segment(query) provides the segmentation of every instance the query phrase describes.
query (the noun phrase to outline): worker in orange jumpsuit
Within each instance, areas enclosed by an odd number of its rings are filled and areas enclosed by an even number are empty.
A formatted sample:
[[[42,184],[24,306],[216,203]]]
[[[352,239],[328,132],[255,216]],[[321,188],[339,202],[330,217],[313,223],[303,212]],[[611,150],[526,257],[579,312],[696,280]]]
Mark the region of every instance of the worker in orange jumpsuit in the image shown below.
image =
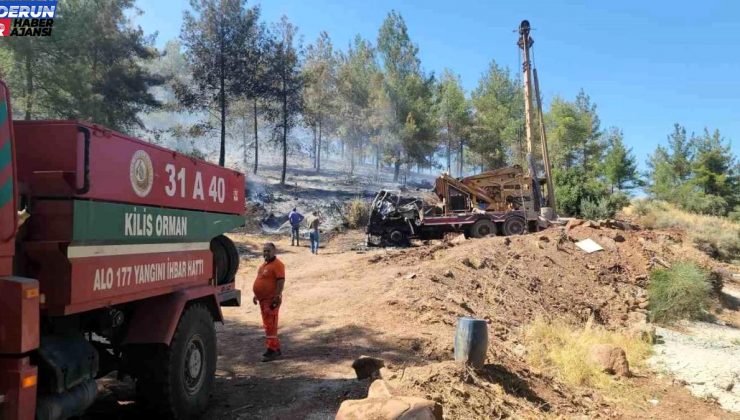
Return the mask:
[[[263,355],[262,362],[268,362],[273,361],[281,355],[280,344],[277,333],[278,329],[278,315],[280,306],[282,302],[282,296],[285,280],[285,270],[284,265],[276,256],[276,249],[274,244],[268,242],[263,245],[263,254],[264,262],[259,268],[253,287],[254,296],[253,301],[255,305],[259,304],[261,312],[266,338],[266,351]]]

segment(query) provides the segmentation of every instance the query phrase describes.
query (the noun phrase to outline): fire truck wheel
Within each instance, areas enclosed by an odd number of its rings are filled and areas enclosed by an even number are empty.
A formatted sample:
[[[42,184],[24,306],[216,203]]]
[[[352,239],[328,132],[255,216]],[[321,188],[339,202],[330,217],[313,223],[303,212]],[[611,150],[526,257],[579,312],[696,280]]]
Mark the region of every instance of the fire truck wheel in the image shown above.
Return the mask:
[[[213,254],[213,270],[217,285],[227,284],[234,281],[235,275],[238,269],[239,261],[239,257],[238,252],[233,242],[227,237],[223,235],[219,235],[211,240],[210,247]]]
[[[475,238],[481,238],[486,236],[491,235],[496,233],[496,228],[494,224],[491,220],[487,219],[481,219],[476,221],[471,228],[471,236]]]
[[[503,228],[503,232],[505,236],[520,235],[526,233],[526,221],[520,217],[514,216],[508,218],[504,221]]]
[[[193,304],[185,308],[169,347],[163,350],[149,355],[149,365],[151,370],[137,379],[137,393],[145,406],[175,419],[186,419],[195,418],[202,414],[207,407],[214,382],[217,355],[216,346],[216,334],[212,316],[209,310],[201,304]]]

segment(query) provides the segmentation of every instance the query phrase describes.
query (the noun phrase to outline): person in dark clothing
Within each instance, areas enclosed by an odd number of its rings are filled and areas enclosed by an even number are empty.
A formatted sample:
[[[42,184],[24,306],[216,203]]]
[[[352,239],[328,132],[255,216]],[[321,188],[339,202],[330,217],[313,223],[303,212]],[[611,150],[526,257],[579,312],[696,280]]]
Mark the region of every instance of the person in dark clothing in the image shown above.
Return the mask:
[[[289,213],[288,217],[291,227],[291,246],[299,246],[299,230],[300,224],[303,220],[304,216],[297,212],[297,208],[295,208]]]

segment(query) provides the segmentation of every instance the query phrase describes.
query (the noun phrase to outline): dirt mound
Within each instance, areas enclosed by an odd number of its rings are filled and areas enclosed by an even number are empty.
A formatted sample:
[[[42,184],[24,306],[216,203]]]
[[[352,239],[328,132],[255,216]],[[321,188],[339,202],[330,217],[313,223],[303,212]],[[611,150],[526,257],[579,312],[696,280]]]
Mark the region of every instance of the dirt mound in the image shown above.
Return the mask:
[[[645,287],[648,273],[652,267],[686,259],[693,260],[711,270],[722,270],[722,265],[705,257],[699,251],[684,245],[679,232],[628,231],[585,224],[571,228],[553,228],[536,234],[513,237],[492,237],[458,243],[448,241],[392,252],[372,260],[372,264],[404,267],[396,273],[400,279],[389,303],[403,307],[416,314],[422,323],[454,325],[458,316],[473,316],[489,320],[501,330],[499,335],[506,336],[509,329],[528,323],[538,315],[550,318],[560,318],[576,323],[584,322],[593,316],[595,322],[610,328],[626,326],[630,311],[646,313]],[[588,254],[575,246],[575,242],[588,238],[600,244],[605,250]]]
[[[417,395],[441,403],[447,418],[501,418],[505,417],[526,418],[541,418],[549,414],[594,414],[598,412],[609,415],[612,410],[590,393],[574,396],[551,379],[537,374],[529,370],[523,361],[501,349],[496,349],[494,353],[495,363],[487,364],[478,372],[453,361],[446,361],[415,367],[410,367],[390,377],[389,383],[399,388],[414,390]]]
[[[397,283],[396,304],[416,313],[421,323],[454,325],[458,316],[473,316],[490,320],[498,329],[497,334],[506,337],[509,330],[527,323],[538,316],[563,318],[573,322],[584,322],[591,316],[597,323],[612,327],[624,325],[630,311],[646,311],[639,307],[644,294],[643,288],[652,259],[639,243],[640,233],[608,229],[596,229],[579,227],[569,232],[552,229],[539,234],[514,237],[495,237],[467,241],[458,245],[448,242],[391,253],[374,263],[406,267],[406,272],[398,271],[402,280]],[[590,237],[603,246],[604,251],[588,254],[575,247],[574,241]]]
[[[680,260],[692,260],[711,270],[720,270],[722,265],[706,258],[702,253],[684,242],[680,232],[660,232],[615,228],[594,223],[586,223],[522,236],[428,242],[414,248],[388,251],[368,257],[368,264],[380,270],[394,270],[396,278],[387,291],[385,304],[409,317],[409,326],[417,322],[428,339],[418,352],[433,364],[396,371],[397,385],[416,392],[421,396],[442,403],[449,418],[475,418],[509,416],[540,417],[547,413],[614,416],[615,407],[594,394],[583,395],[558,383],[555,379],[529,371],[523,357],[526,350],[521,340],[523,328],[536,318],[559,319],[580,326],[590,319],[608,329],[623,329],[636,320],[644,319],[647,312],[646,287],[650,268]],[[452,362],[452,339],[456,322],[459,316],[471,316],[488,320],[490,325],[488,363],[482,371],[475,373]],[[604,249],[590,254],[578,248],[575,243],[589,237]]]

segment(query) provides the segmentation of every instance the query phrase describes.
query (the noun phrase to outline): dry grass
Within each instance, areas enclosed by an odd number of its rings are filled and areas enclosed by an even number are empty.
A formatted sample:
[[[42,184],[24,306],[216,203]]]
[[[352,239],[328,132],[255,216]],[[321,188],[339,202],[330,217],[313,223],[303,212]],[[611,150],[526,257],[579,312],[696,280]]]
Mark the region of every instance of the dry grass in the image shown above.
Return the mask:
[[[347,206],[346,215],[348,226],[353,229],[360,228],[366,226],[369,218],[369,204],[367,201],[360,199],[353,199]]]
[[[538,317],[526,330],[525,340],[528,362],[534,367],[557,377],[571,386],[593,388],[608,391],[613,395],[625,395],[626,384],[603,372],[594,364],[590,362],[589,356],[591,347],[597,344],[611,344],[622,348],[625,352],[631,369],[642,367],[651,350],[651,344],[619,332],[608,331],[600,327],[594,326],[589,323],[583,328],[575,328],[561,321],[548,321]]]
[[[687,232],[689,236],[697,247],[712,257],[719,260],[736,264],[740,264],[740,224],[727,218],[695,214],[686,212],[664,202],[648,200],[635,200],[631,206],[624,210],[626,214],[637,217],[641,225],[647,228],[656,229],[678,228]]]

